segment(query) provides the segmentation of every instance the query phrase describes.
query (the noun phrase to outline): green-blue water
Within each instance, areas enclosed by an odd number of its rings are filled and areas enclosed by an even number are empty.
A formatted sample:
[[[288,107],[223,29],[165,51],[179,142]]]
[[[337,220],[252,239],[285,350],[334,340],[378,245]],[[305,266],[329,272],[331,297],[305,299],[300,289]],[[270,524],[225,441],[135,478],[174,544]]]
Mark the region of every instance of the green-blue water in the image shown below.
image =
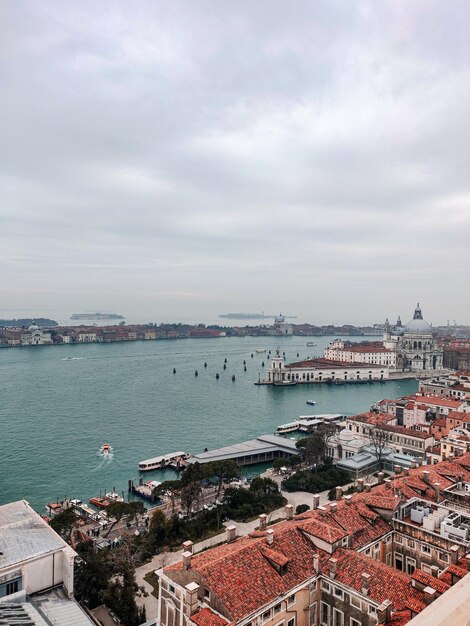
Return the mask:
[[[385,397],[397,397],[417,389],[416,381],[407,381],[351,386],[310,385],[287,388],[260,387],[253,384],[263,372],[262,361],[267,362],[266,355],[254,353],[257,348],[275,349],[278,344],[288,360],[320,354],[331,338],[249,338],[198,339],[2,349],[0,353],[0,504],[25,497],[37,510],[43,512],[45,502],[66,496],[86,499],[114,486],[119,493],[127,488],[127,480],[138,476],[137,464],[140,460],[178,450],[196,452],[237,442],[262,434],[274,432],[278,425],[306,414],[334,412],[350,414],[367,410],[373,402]],[[112,444],[115,454],[108,460],[102,459],[97,452],[104,441]],[[306,406],[306,399],[317,399],[316,407]],[[307,341],[314,339],[316,347],[307,347]],[[243,360],[247,361],[247,372],[243,372]],[[227,358],[227,370],[223,370],[224,358]],[[158,477],[157,471],[145,477]]]

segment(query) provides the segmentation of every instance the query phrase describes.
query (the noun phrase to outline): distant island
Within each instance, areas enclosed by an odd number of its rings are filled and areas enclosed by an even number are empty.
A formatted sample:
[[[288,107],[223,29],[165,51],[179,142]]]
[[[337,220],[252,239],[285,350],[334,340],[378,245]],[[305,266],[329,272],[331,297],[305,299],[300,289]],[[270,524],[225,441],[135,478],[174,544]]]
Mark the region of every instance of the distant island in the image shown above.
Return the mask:
[[[275,318],[275,314],[269,315],[262,314],[256,313],[227,313],[225,314],[219,314],[219,318],[227,319],[248,320],[271,319]],[[298,316],[283,316],[287,319],[294,319]]]
[[[54,320],[46,318],[20,318],[18,319],[0,319],[0,327],[10,328],[15,327],[20,328],[24,327],[28,327],[34,324],[41,328],[55,327],[58,326],[58,322]]]
[[[70,319],[73,320],[121,320],[125,319],[123,315],[112,313],[94,312],[96,313],[75,313],[71,315]]]

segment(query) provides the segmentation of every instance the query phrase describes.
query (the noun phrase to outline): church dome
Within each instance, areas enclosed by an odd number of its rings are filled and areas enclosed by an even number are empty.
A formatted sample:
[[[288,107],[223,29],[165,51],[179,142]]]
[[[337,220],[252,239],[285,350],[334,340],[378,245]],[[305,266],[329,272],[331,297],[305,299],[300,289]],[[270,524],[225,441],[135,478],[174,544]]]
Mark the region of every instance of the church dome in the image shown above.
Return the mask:
[[[29,326],[28,330],[29,332],[33,332],[39,330],[39,327],[37,325],[33,324],[30,326]]]
[[[431,325],[424,320],[422,316],[422,312],[418,302],[418,304],[414,313],[413,319],[405,325],[405,329],[404,330],[405,334],[432,334],[432,329]]]

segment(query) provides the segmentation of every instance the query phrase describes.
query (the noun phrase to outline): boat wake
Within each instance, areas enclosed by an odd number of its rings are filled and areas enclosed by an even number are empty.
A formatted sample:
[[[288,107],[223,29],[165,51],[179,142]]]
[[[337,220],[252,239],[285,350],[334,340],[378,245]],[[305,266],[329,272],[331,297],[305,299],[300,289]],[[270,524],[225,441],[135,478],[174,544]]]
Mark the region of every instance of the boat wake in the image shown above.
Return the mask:
[[[104,467],[108,466],[109,465],[113,462],[114,458],[114,453],[111,451],[106,454],[102,454],[101,449],[96,452],[96,456],[98,456],[100,460],[96,467],[95,467],[90,471],[94,472],[98,471]]]
[[[82,360],[86,357],[65,357],[60,360],[64,361],[81,360]]]

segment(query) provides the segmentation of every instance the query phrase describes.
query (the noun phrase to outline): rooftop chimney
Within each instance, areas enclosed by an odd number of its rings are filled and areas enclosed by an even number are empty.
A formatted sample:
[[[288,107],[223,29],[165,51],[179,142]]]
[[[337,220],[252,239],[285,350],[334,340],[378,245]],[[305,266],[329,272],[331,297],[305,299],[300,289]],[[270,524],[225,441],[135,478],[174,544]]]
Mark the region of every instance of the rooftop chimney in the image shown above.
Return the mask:
[[[327,512],[327,510],[325,506],[320,506],[319,505],[318,510],[322,516],[326,516]]]
[[[274,531],[273,529],[269,529],[267,530],[266,541],[268,545],[272,545],[274,540]]]
[[[193,551],[193,542],[190,540],[186,540],[188,541],[183,542],[182,547],[183,545],[183,552],[190,552],[192,555]]]
[[[235,540],[236,538],[237,530],[235,526],[231,525],[226,528],[226,534],[227,542],[231,542]]]
[[[291,504],[287,504],[285,508],[286,518],[288,520],[292,520],[294,516],[294,512],[293,505]]]
[[[184,552],[183,553],[183,569],[188,571],[191,567],[192,553],[188,551]]]
[[[335,499],[338,501],[342,499],[343,495],[343,491],[342,487],[338,486],[337,486],[335,490]]]
[[[359,478],[357,481],[357,491],[362,493],[364,484],[364,480],[363,478]]]
[[[454,544],[454,545],[451,546],[449,550],[450,554],[451,564],[456,564],[459,558],[459,546],[458,546]]]
[[[411,469],[415,469],[417,466],[417,465],[416,461],[411,461],[410,466]]]
[[[265,514],[260,514],[259,517],[259,529],[261,530],[265,530],[267,526],[267,515]]]
[[[405,476],[408,476],[409,474],[409,470],[406,466],[404,469],[403,467],[403,472]]]
[[[366,492],[370,492],[371,490],[371,485],[368,483],[366,483],[364,487],[365,491]]]
[[[329,574],[330,578],[334,579],[336,574],[337,564],[337,559],[335,558],[330,558],[329,561]]]
[[[384,480],[384,482],[386,489],[390,489],[391,487],[391,480],[392,479],[388,478]]]
[[[193,615],[198,609],[198,596],[199,586],[196,582],[191,582],[185,586],[186,593],[186,597],[185,610],[189,616]]]
[[[337,510],[337,503],[335,502],[331,502],[330,505],[330,511],[331,513],[335,513]]]
[[[390,600],[385,600],[377,609],[377,616],[378,624],[385,624],[390,619],[391,615],[391,610],[392,604]]]
[[[385,475],[384,472],[379,472],[377,476],[378,480],[378,483],[381,484],[384,482]]]
[[[428,586],[423,589],[424,597],[424,601],[426,605],[428,605],[432,603],[437,596],[436,591],[436,590],[429,586]]]
[[[435,491],[436,502],[439,502],[440,496],[440,487],[441,483],[440,482],[436,482],[433,484]]]
[[[319,573],[319,557],[318,553],[315,553],[313,556],[313,568],[315,572],[315,573]]]
[[[316,494],[314,496],[313,494],[312,510],[314,510],[318,509],[320,502],[320,495]]]
[[[351,495],[348,495],[344,496],[344,499],[347,505],[351,505],[352,501],[352,497]]]
[[[439,569],[437,565],[434,565],[430,567],[431,571],[431,575],[436,578],[438,578],[439,573]]]
[[[367,573],[363,572],[361,573],[362,585],[362,594],[368,597],[370,586],[371,575]]]
[[[428,470],[424,470],[422,473],[422,479],[425,483],[429,484],[429,479],[430,473]]]
[[[397,475],[401,474],[401,471],[402,469],[400,465],[395,465],[395,474]]]

